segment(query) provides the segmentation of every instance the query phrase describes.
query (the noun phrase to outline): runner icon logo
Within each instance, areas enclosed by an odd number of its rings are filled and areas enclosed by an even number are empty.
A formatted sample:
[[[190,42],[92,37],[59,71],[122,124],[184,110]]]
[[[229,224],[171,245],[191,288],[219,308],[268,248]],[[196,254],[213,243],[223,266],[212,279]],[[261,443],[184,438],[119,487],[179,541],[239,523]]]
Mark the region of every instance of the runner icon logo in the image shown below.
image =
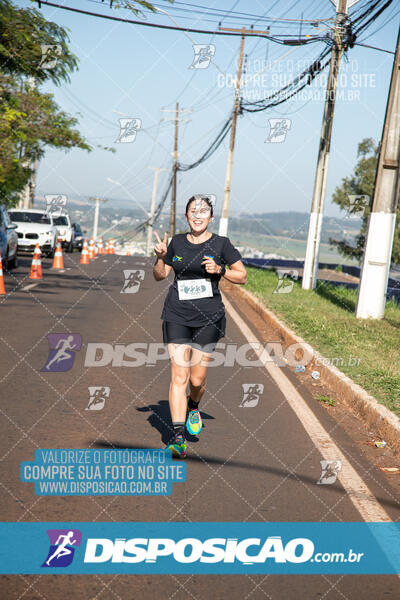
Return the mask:
[[[249,384],[242,384],[243,392],[243,398],[238,407],[256,407],[262,394],[264,390],[264,384],[257,384],[251,383]]]
[[[50,546],[47,557],[41,567],[67,567],[72,563],[74,556],[75,548],[80,546],[82,538],[82,534],[80,530],[74,529],[52,529],[47,531],[50,542]]]
[[[101,410],[104,408],[106,399],[108,399],[110,395],[110,387],[102,386],[89,386],[88,389],[90,397],[88,405],[85,410]]]
[[[317,484],[331,484],[335,483],[339,472],[342,468],[342,462],[339,460],[334,460],[330,461],[324,460],[320,461],[322,472],[320,478],[317,482]]]
[[[119,120],[120,130],[118,138],[115,141],[115,143],[132,143],[136,138],[137,132],[141,127],[142,119],[134,118],[120,118]]]
[[[57,63],[59,57],[62,53],[62,49],[60,44],[51,45],[45,44],[41,44],[41,50],[42,54],[39,66],[39,68],[44,69],[51,69],[55,67]]]
[[[348,195],[349,202],[347,215],[346,213],[345,218],[350,219],[354,219],[356,218],[360,219],[364,216],[365,210],[370,204],[370,195]]]
[[[125,281],[122,289],[120,293],[137,293],[139,290],[141,282],[144,280],[145,274],[145,270],[123,270]]]
[[[46,203],[46,212],[51,213],[54,218],[60,216],[62,213],[63,207],[65,207],[67,203],[67,195],[56,195],[52,194],[50,195],[45,195]]]
[[[48,334],[47,337],[50,346],[49,355],[45,365],[41,370],[43,372],[65,372],[71,369],[73,365],[75,357],[75,352],[80,350],[82,345],[82,338],[80,334],[60,333],[55,334]]]
[[[276,272],[278,276],[278,282],[276,287],[273,293],[290,293],[293,289],[294,285],[294,281],[298,279],[298,271],[289,269],[277,269]]]
[[[189,69],[206,69],[210,64],[212,58],[215,54],[216,48],[214,44],[193,44],[194,55],[192,64],[189,67]]]
[[[270,131],[268,136],[265,141],[271,143],[281,143],[285,141],[288,130],[291,129],[291,120],[286,118],[282,119],[277,118],[269,119]]]

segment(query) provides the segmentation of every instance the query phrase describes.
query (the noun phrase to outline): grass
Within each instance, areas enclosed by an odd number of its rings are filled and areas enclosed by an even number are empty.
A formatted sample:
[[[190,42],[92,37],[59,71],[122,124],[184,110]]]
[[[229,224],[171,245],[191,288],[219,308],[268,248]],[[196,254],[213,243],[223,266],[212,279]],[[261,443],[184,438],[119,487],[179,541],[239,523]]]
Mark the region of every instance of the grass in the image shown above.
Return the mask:
[[[315,397],[317,400],[330,406],[334,406],[336,405],[336,401],[329,396],[323,395],[316,395]]]
[[[272,271],[247,267],[248,281],[246,288],[256,296],[300,336],[309,343],[333,364],[372,395],[381,403],[400,416],[400,307],[393,301],[387,302],[385,316],[383,320],[355,319],[357,291],[345,287],[319,282],[316,291],[302,290],[300,282],[295,282],[291,293],[274,293],[278,280],[276,273]]]

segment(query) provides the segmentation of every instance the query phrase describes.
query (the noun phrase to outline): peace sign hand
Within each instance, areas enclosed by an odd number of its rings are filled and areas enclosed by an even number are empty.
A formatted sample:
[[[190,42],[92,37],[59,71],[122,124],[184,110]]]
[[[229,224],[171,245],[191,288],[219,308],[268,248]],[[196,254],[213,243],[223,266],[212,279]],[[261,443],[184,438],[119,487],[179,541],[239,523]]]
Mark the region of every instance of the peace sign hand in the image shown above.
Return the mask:
[[[165,256],[167,252],[167,233],[165,232],[163,241],[161,240],[157,232],[155,231],[154,230],[154,234],[159,242],[154,246],[154,251],[157,256],[157,258],[163,259]]]

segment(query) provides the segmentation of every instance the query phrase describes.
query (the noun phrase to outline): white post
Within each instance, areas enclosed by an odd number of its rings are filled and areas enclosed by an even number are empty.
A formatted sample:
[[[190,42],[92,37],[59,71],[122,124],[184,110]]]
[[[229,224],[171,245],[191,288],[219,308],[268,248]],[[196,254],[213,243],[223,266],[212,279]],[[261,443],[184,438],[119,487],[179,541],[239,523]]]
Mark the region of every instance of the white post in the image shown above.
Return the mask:
[[[99,198],[95,198],[95,209],[94,214],[93,233],[93,238],[95,242],[98,234],[99,209]]]
[[[356,312],[356,318],[370,318],[379,319],[384,317],[387,289],[390,267],[396,216],[400,187],[400,172],[399,167],[400,155],[400,29],[399,27],[396,52],[394,59],[393,67],[377,167],[372,208],[369,219],[360,280]]]

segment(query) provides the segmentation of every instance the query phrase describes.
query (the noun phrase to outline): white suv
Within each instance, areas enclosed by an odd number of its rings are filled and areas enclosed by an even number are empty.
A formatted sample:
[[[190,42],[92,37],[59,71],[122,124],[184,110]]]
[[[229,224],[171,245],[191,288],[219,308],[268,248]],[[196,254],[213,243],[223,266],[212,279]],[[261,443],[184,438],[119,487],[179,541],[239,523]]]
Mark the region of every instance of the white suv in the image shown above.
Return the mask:
[[[58,237],[61,241],[62,245],[66,250],[68,252],[73,252],[73,245],[75,234],[74,229],[71,223],[68,213],[63,212],[63,213],[57,215],[53,213],[53,218],[54,224],[58,231]]]
[[[17,224],[16,230],[18,237],[18,252],[23,251],[33,251],[38,241],[42,252],[50,257],[54,256],[57,238],[57,229],[54,225],[52,215],[43,210],[35,209],[9,209],[10,220]]]

